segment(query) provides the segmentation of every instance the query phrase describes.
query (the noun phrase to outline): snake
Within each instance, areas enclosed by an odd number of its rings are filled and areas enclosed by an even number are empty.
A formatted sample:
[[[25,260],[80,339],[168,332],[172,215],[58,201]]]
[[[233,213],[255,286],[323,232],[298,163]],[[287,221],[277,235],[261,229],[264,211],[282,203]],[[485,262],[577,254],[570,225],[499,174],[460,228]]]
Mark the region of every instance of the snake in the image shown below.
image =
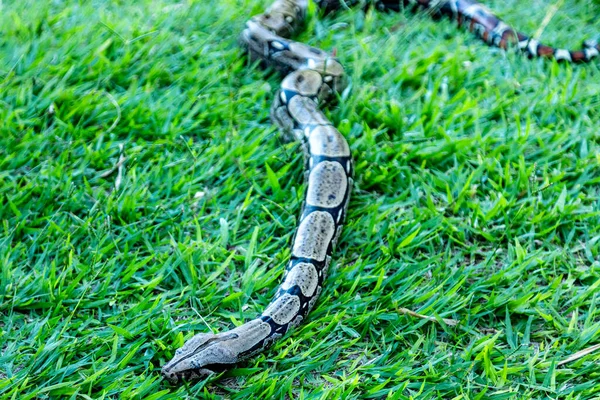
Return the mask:
[[[337,58],[322,50],[290,39],[305,25],[309,0],[275,0],[264,13],[253,17],[247,22],[239,41],[251,61],[272,68],[283,76],[280,87],[274,97],[270,112],[272,121],[285,136],[300,142],[304,153],[306,186],[302,208],[293,239],[290,259],[286,265],[282,281],[271,301],[259,316],[230,330],[218,333],[198,333],[187,340],[170,361],[163,366],[160,373],[173,384],[186,380],[197,380],[227,369],[266,349],[304,321],[316,302],[323,288],[336,244],[341,234],[347,212],[353,180],[353,162],[349,144],[320,108],[337,99],[347,86],[347,78],[343,66]],[[461,25],[465,25],[487,43],[505,49],[514,44],[530,57],[554,58],[559,61],[588,62],[600,54],[600,46],[594,42],[585,42],[583,50],[574,51],[549,47],[514,30],[475,0],[419,0],[393,1],[385,0],[372,3],[379,10],[399,10],[403,7],[413,5],[430,10],[432,14],[449,15]],[[316,4],[327,13],[359,2],[350,0],[319,0]]]

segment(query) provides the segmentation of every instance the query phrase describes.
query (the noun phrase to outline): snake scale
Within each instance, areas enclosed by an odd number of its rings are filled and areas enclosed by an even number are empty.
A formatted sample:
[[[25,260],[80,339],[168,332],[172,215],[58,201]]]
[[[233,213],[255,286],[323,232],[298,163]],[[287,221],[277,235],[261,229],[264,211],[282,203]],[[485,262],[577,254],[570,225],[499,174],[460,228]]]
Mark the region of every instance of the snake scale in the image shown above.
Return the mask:
[[[349,144],[318,107],[338,96],[346,86],[344,70],[339,61],[322,50],[289,40],[303,25],[307,14],[308,0],[276,0],[266,12],[249,20],[239,40],[251,59],[258,60],[285,76],[272,104],[271,119],[283,133],[301,141],[305,154],[307,187],[298,226],[293,241],[291,258],[286,267],[283,281],[271,302],[259,316],[231,330],[217,334],[199,333],[188,340],[162,369],[163,376],[172,382],[202,378],[216,371],[221,371],[265,349],[303,321],[314,305],[322,289],[334,248],[342,229],[347,210],[352,182],[353,166]],[[585,42],[582,50],[573,51],[546,46],[523,34],[515,31],[475,0],[416,0],[394,1],[385,0],[372,3],[378,9],[400,10],[404,6],[416,5],[426,9],[435,15],[447,15],[468,28],[489,44],[502,48],[515,45],[530,57],[542,57],[574,62],[588,62],[600,54],[600,45],[590,41]],[[316,4],[328,12],[359,1],[321,0]]]

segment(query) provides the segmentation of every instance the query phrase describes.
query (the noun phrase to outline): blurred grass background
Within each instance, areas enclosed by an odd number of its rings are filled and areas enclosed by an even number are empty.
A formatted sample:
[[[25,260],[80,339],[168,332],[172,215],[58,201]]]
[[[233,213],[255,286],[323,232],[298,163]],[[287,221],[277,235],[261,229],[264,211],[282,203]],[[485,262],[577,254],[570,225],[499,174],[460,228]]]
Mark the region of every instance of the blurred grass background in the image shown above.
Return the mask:
[[[328,114],[349,141],[356,161],[356,181],[348,218],[324,292],[306,323],[271,349],[215,379],[177,388],[163,382],[158,369],[193,332],[220,331],[254,317],[269,301],[281,277],[303,198],[302,157],[298,144],[284,142],[269,121],[268,109],[280,78],[247,62],[236,42],[246,19],[265,10],[264,1],[63,1],[3,1],[0,14],[0,398],[299,398],[590,399],[599,397],[600,317],[596,294],[600,281],[600,84],[599,61],[588,65],[556,64],[490,48],[451,21],[409,11],[387,14],[354,10],[318,19],[315,7],[301,40],[338,54],[350,74],[351,86]],[[511,24],[552,44],[579,48],[582,40],[600,35],[599,4],[584,0],[491,1],[485,3]],[[405,309],[434,318],[437,322],[409,315]],[[440,318],[453,319],[457,326],[445,325]],[[539,29],[546,15],[551,23]]]

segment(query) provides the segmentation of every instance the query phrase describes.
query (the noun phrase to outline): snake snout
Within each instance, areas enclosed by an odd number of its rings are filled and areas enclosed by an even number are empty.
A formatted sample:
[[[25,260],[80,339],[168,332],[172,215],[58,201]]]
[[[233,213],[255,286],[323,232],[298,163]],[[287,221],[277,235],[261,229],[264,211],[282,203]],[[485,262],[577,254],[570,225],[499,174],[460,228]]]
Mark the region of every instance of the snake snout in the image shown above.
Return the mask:
[[[161,375],[172,384],[177,384],[179,381],[179,375],[176,373],[169,370],[168,365],[165,365],[161,370]]]
[[[207,376],[215,374],[215,371],[207,368],[201,368],[189,370],[175,372],[168,370],[165,365],[161,371],[162,376],[173,385],[177,384],[181,381],[190,381],[207,378]]]

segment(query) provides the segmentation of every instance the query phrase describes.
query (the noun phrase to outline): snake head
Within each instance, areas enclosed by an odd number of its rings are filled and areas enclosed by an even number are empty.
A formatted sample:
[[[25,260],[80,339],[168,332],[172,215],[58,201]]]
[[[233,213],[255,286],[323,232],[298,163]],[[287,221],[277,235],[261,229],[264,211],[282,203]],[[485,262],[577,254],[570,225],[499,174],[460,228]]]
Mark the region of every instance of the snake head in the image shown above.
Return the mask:
[[[189,380],[201,379],[218,371],[222,370],[224,366],[232,364],[237,361],[237,357],[227,343],[228,341],[237,339],[237,334],[227,333],[219,335],[200,333],[185,342],[183,346],[175,352],[173,359],[163,366],[161,373],[166,379],[175,384],[184,379]]]
[[[174,384],[183,379],[188,380],[201,379],[211,374],[222,371],[228,368],[264,347],[264,342],[272,332],[271,326],[258,317],[232,330],[214,334],[200,333],[185,342],[181,348],[177,350],[173,359],[163,366],[162,375]]]

